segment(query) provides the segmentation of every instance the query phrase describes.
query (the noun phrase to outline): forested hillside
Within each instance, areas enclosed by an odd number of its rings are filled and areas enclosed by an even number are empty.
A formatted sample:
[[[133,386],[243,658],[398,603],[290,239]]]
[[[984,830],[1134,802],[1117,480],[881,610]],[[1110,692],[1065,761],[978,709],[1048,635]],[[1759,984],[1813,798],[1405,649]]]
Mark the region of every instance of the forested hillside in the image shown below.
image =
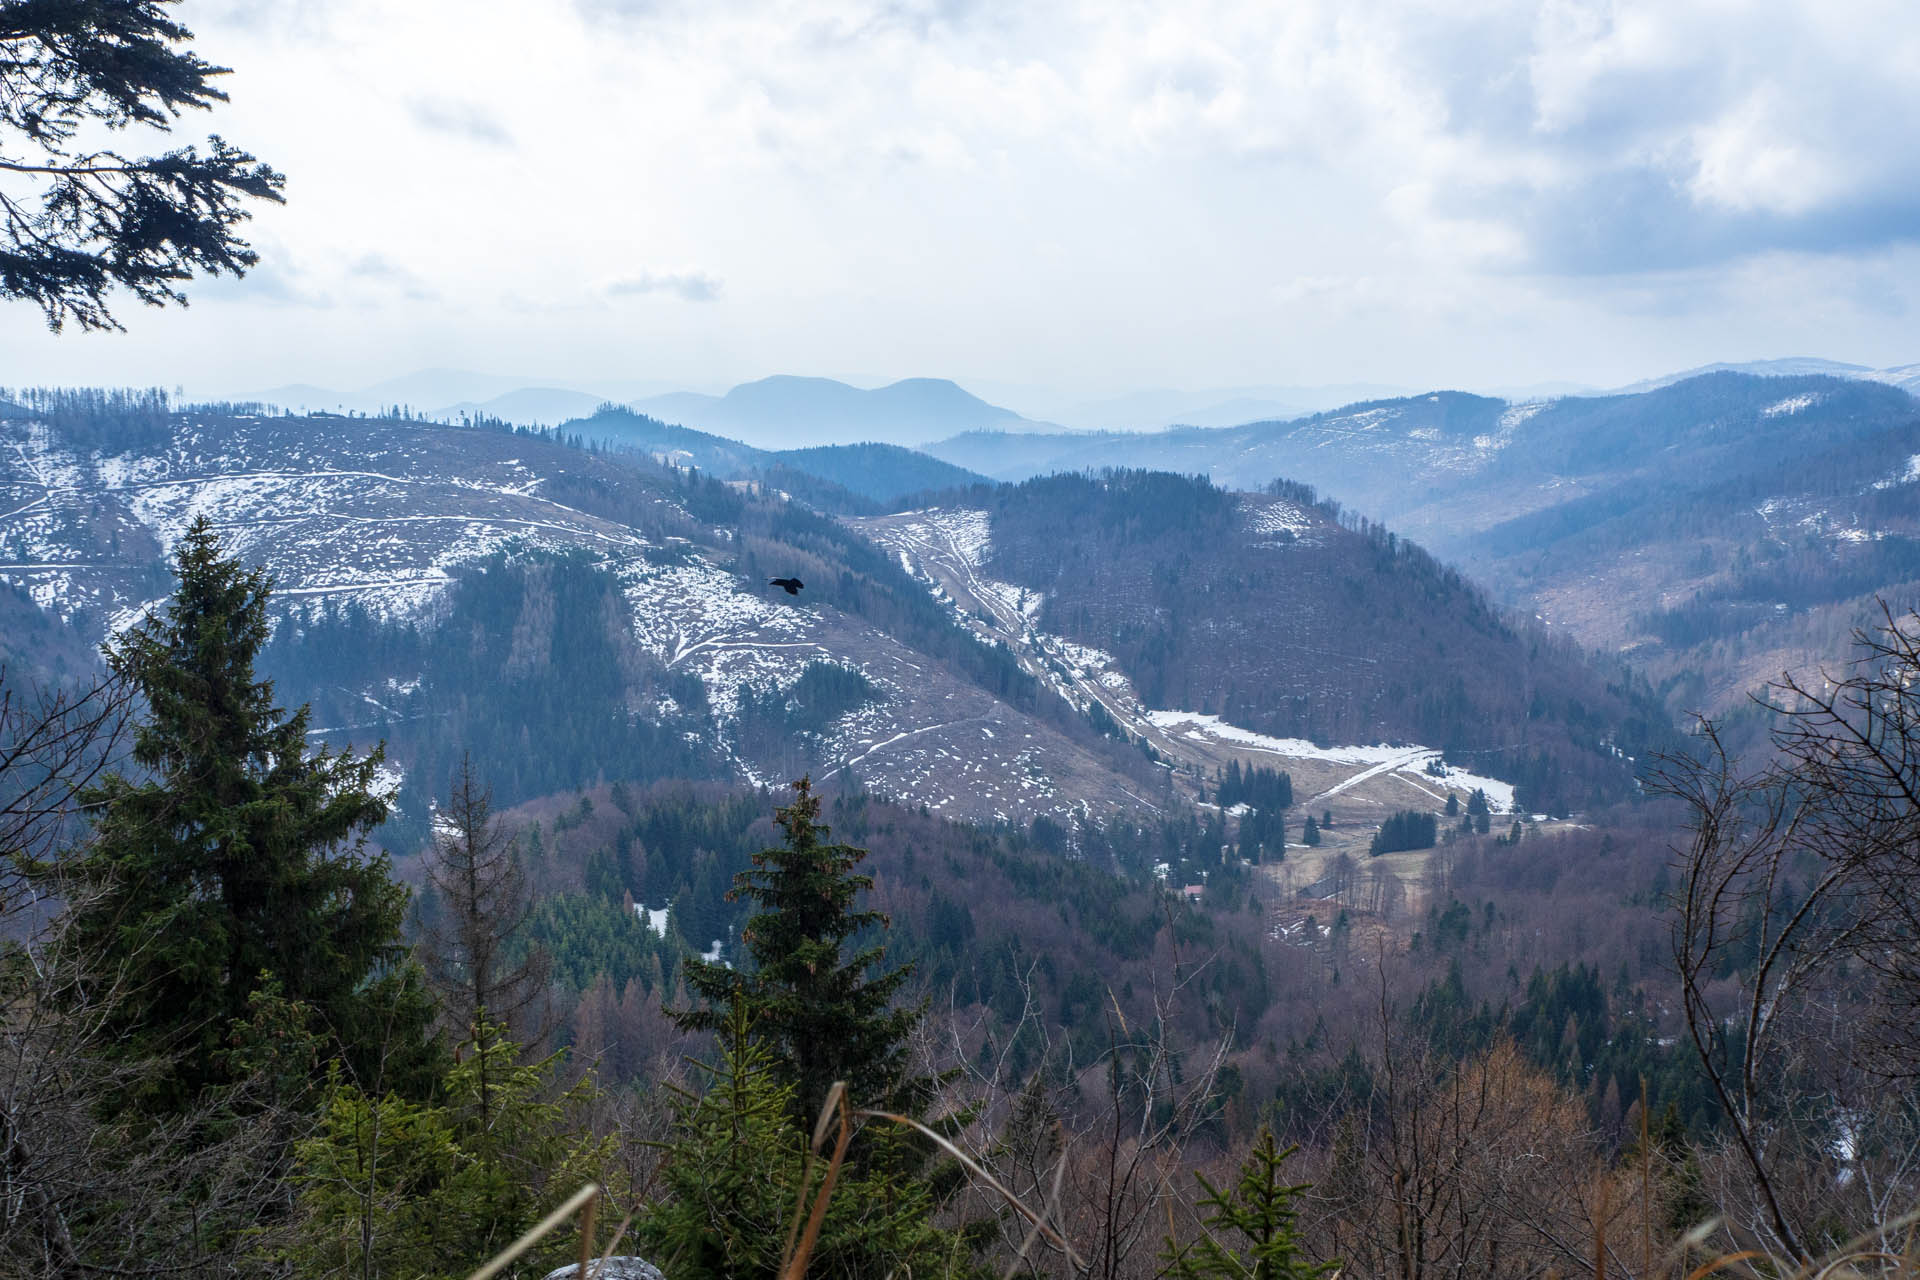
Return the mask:
[[[1782,671],[1841,660],[1853,630],[1880,618],[1876,595],[1901,610],[1920,599],[1920,516],[1916,516],[1913,458],[1920,454],[1920,406],[1895,387],[1825,378],[1755,378],[1719,373],[1644,395],[1592,401],[1553,439],[1502,459],[1494,482],[1516,488],[1543,474],[1579,476],[1577,493],[1526,514],[1451,533],[1447,544],[1473,571],[1594,643],[1625,651],[1662,686],[1675,708],[1720,710],[1738,705],[1749,691]],[[1459,519],[1455,504],[1405,515],[1408,526],[1438,528]]]
[[[1622,668],[1609,673],[1540,628],[1518,628],[1477,589],[1414,545],[1367,521],[1346,521],[1295,485],[1258,499],[1229,494],[1202,480],[1117,471],[1101,477],[1057,476],[1006,487],[990,495],[993,573],[1036,593],[1041,627],[1112,653],[1149,706],[1211,713],[1258,733],[1328,743],[1415,741],[1441,748],[1448,758],[1521,783],[1524,807],[1562,811],[1627,794],[1631,772],[1626,759],[1665,739],[1661,714]]]
[[[847,1196],[819,1233],[823,1275],[872,1250],[949,1275],[1017,1259],[1031,1221],[1058,1242],[1034,1268],[1074,1276],[1083,1249],[1118,1277],[1151,1274],[1155,1249],[1195,1237],[1200,1188],[1186,1174],[1265,1149],[1318,1191],[1286,1215],[1295,1254],[1389,1270],[1468,1223],[1531,1273],[1635,1238],[1590,1208],[1596,1183],[1664,1247],[1754,1174],[1726,1133],[1752,1123],[1711,1084],[1722,1058],[1683,1039],[1766,962],[1741,936],[1668,923],[1660,912],[1716,863],[1697,848],[1674,867],[1672,804],[1615,807],[1578,826],[1437,824],[1365,861],[1339,853],[1304,887],[1289,856],[1243,858],[1225,810],[978,826],[874,798],[845,781],[826,798],[797,783],[774,828],[770,792],[683,781],[561,789],[499,813],[463,759],[426,843],[394,864],[354,836],[392,843],[378,759],[304,750],[309,709],[281,707],[267,640],[271,582],[223,555],[211,524],[196,519],[183,539],[177,597],[113,644],[151,775],[89,774],[114,730],[9,702],[0,723],[33,753],[0,773],[53,802],[10,811],[7,882],[58,885],[69,908],[47,922],[21,894],[0,899],[9,929],[47,928],[36,965],[10,965],[3,1107],[29,1209],[0,1225],[12,1258],[169,1259],[176,1270],[232,1275],[276,1260],[298,1273],[457,1274],[478,1265],[585,1178],[633,1219],[643,1247],[678,1269],[722,1240],[770,1265],[815,1118],[793,1091],[837,1078],[946,1127],[976,1166],[929,1166],[888,1143],[873,1112],[850,1124]],[[485,566],[451,593],[480,682],[510,683],[538,648],[587,677],[580,704],[553,707],[542,733],[608,734],[588,705],[616,663],[613,594],[587,557],[553,554]],[[1879,1211],[1835,1165],[1908,1185],[1882,1153],[1837,1155],[1817,1137],[1837,1123],[1902,1124],[1897,1098],[1863,1089],[1845,1054],[1877,1047],[1884,986],[1808,970],[1849,1028],[1832,1061],[1789,1057],[1766,1096],[1815,1099],[1780,1119],[1802,1143],[1770,1168],[1832,1190],[1779,1196],[1812,1250]],[[1121,549],[1187,526],[1230,531],[1247,503],[1197,482],[1119,474],[1105,488],[1154,503],[1049,502]],[[148,981],[71,1004],[77,954],[115,958],[133,946],[166,959]],[[1219,782],[1233,810],[1295,802],[1279,775],[1237,771]],[[789,716],[871,697],[859,683],[808,668]],[[1288,547],[1368,534],[1302,519],[1297,492],[1284,510]],[[56,848],[79,800],[93,807],[96,838],[50,859],[13,851]],[[450,746],[507,731],[442,702]],[[979,1167],[1040,1209],[1000,1221]],[[1493,1152],[1513,1143],[1537,1156],[1520,1197]],[[848,1218],[877,1195],[895,1206],[880,1235]],[[406,933],[390,869],[421,886]],[[248,1193],[192,1169],[254,1165]],[[53,1164],[59,1133],[87,1135],[84,1162]],[[1408,1215],[1401,1197],[1415,1182],[1449,1207]],[[1731,910],[1769,909],[1773,890],[1740,884]],[[1868,691],[1911,700],[1898,666]],[[1808,760],[1824,758],[1817,709],[1806,720]],[[551,1240],[520,1269],[530,1276],[562,1255]],[[1917,642],[1892,634],[1885,655],[1907,662]],[[704,1068],[676,1079],[673,1063],[690,1051]],[[796,1042],[831,1075],[805,1075]],[[1282,1158],[1262,1134],[1303,1145]],[[194,979],[207,951],[228,961]]]

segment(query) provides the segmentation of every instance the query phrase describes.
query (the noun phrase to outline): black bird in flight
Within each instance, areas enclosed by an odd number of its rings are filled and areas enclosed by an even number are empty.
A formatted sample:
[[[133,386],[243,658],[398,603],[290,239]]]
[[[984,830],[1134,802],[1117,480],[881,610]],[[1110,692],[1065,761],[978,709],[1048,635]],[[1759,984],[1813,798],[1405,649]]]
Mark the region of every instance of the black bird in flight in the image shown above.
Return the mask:
[[[795,576],[788,578],[776,578],[770,579],[768,585],[784,589],[790,596],[797,596],[805,584]]]

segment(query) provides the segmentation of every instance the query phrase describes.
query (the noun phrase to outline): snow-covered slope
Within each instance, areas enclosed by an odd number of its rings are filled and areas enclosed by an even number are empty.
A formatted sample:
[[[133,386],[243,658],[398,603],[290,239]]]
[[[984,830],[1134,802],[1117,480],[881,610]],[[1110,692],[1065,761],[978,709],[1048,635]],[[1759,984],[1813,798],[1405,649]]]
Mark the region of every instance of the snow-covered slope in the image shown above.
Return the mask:
[[[40,421],[0,422],[0,580],[23,587],[43,606],[69,621],[84,613],[116,630],[129,624],[167,588],[151,571],[192,520],[203,515],[216,525],[230,551],[274,570],[277,596],[285,603],[352,602],[386,617],[411,617],[426,609],[450,585],[452,569],[508,548],[594,547],[611,554],[635,554],[650,544],[634,528],[591,516],[538,493],[543,480],[515,455],[512,437],[472,432],[458,472],[445,470],[435,431],[377,429],[360,420],[239,417],[181,421],[163,448],[136,452],[77,452]],[[663,503],[663,515],[685,522],[685,513]]]
[[[283,618],[352,606],[393,622],[433,624],[459,575],[492,556],[564,551],[588,555],[618,580],[634,647],[650,670],[698,676],[711,714],[701,736],[747,780],[775,782],[774,767],[739,745],[735,724],[744,691],[764,698],[792,686],[812,662],[859,671],[881,695],[822,729],[806,763],[822,772],[854,771],[869,788],[957,816],[1025,821],[1038,813],[1139,806],[1139,788],[1054,723],[1009,705],[944,662],[835,603],[822,584],[795,601],[735,571],[745,537],[693,515],[673,473],[598,456],[525,435],[378,419],[180,415],[137,448],[83,448],[42,420],[0,421],[0,581],[23,589],[42,609],[95,640],[134,621],[170,589],[164,558],[194,517],[208,517],[232,551],[271,570]],[[755,554],[789,555],[760,535]],[[389,676],[365,698],[385,706]]]

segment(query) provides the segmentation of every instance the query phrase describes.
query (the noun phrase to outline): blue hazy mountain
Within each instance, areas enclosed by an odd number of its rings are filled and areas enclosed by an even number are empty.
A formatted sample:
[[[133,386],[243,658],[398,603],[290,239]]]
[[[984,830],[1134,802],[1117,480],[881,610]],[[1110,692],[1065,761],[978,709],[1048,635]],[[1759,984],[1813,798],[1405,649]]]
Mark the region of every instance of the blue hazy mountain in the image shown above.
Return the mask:
[[[992,405],[945,379],[911,378],[867,391],[827,378],[780,375],[737,386],[721,397],[681,392],[634,401],[633,408],[651,417],[722,435],[763,449],[777,450],[862,441],[914,446],[972,430],[1023,430],[1038,427],[1011,410]]]
[[[1787,358],[1741,362],[1720,362],[1644,380],[1603,394],[1630,394],[1655,390],[1706,374],[1727,372],[1767,377],[1823,376],[1881,382],[1900,387],[1910,392],[1920,393],[1920,364],[1882,368],[1812,357],[1791,357]]]
[[[1811,357],[1790,357],[1778,359],[1737,362],[1717,362],[1650,378],[1607,391],[1605,395],[1635,394],[1657,390],[1696,377],[1713,373],[1735,373],[1766,377],[1801,376],[1822,376],[1846,378],[1862,378],[1875,372],[1868,366]]]

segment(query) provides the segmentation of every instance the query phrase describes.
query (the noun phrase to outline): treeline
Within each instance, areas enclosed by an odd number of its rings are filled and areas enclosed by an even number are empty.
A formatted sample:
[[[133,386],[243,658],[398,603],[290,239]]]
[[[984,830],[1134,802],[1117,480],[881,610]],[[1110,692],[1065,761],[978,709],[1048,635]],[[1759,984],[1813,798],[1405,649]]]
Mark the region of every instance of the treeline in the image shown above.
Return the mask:
[[[79,451],[117,452],[155,449],[170,441],[172,428],[172,406],[167,392],[160,388],[118,389],[84,387],[33,387],[14,389],[0,388],[0,401],[25,410],[23,415],[41,419]]]
[[[1209,883],[1210,903],[1229,912],[1246,910],[1253,886],[1245,869],[1222,858],[1223,827],[1187,819],[1147,825],[1060,825],[1049,820],[992,830],[955,824],[851,791],[830,798],[823,814],[844,838],[871,848],[876,897],[888,907],[894,949],[917,962],[921,989],[1018,1022],[1025,1002],[1033,999],[1056,1032],[1089,1046],[1099,1039],[1108,986],[1128,1017],[1151,1016],[1152,971],[1170,903],[1154,866]],[[632,1025],[647,1025],[647,1006],[673,1003],[687,952],[736,956],[746,909],[730,895],[734,881],[772,836],[764,794],[716,785],[663,782],[647,787],[618,786],[537,807],[521,841],[539,901],[528,929],[553,958],[562,1024],[573,1025],[575,1008],[594,1008],[589,1020],[604,1026],[617,1006]],[[1251,919],[1225,930],[1184,908],[1173,913],[1185,943],[1225,949],[1202,985],[1224,1007],[1250,1022],[1265,1014],[1269,995]],[[1038,1051],[1039,1037],[1014,1051],[1017,1061]],[[658,933],[640,910],[663,913]]]
[[[1379,856],[1388,853],[1433,848],[1438,837],[1438,820],[1432,812],[1400,811],[1387,818],[1372,837],[1368,851],[1370,856]]]
[[[1879,593],[1894,594],[1920,580],[1920,537],[1892,534],[1831,547],[1824,538],[1796,547],[1772,541],[1763,542],[1750,554],[1744,547],[1732,557],[1723,579],[1697,592],[1686,603],[1636,617],[1635,624],[1671,645],[1687,648],[1746,632],[1786,611],[1799,611]]]
[[[1227,809],[1242,804],[1261,810],[1281,810],[1293,806],[1292,780],[1288,773],[1257,765],[1242,769],[1239,761],[1232,761],[1217,782],[1216,803]]]
[[[790,489],[784,477],[806,476],[869,502],[873,511],[894,511],[917,505],[917,500],[938,492],[992,483],[982,476],[920,452],[895,445],[868,442],[779,451],[770,455],[770,465],[761,472],[766,483]]]

